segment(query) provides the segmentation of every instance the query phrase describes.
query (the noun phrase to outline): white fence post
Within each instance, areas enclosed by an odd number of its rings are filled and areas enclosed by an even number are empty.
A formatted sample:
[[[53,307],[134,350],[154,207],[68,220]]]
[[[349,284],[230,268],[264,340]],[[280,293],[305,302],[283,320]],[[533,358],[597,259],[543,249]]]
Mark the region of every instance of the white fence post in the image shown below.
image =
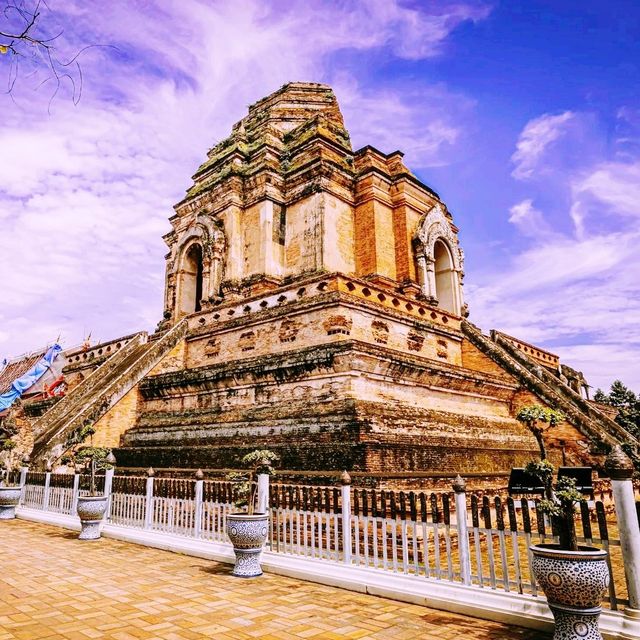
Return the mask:
[[[144,528],[149,530],[152,526],[153,520],[153,504],[154,482],[154,478],[155,472],[151,466],[147,472],[146,489],[145,512]]]
[[[114,472],[114,468],[105,470],[105,478],[104,489],[103,496],[110,496],[112,491],[112,487]]]
[[[466,484],[462,477],[458,475],[453,482],[452,487],[455,493],[455,506],[458,537],[460,568],[461,579],[463,584],[467,585],[471,585],[471,555],[469,539],[467,515]]]
[[[341,505],[342,527],[343,553],[343,560],[345,564],[350,565],[351,563],[352,544],[351,511],[351,477],[345,469],[341,477]]]
[[[194,537],[199,538],[201,534],[203,502],[203,479],[204,475],[201,469],[198,469],[195,475],[195,485],[194,500],[195,504],[194,513]]]
[[[257,502],[256,509],[258,513],[267,513],[269,500],[269,474],[257,474],[257,480],[258,484],[257,491]]]
[[[22,465],[20,468],[20,476],[19,483],[21,490],[20,503],[24,503],[25,493],[25,488],[29,466],[29,457],[25,456],[22,461]]]
[[[19,483],[22,488],[26,483],[27,475],[29,468],[29,459],[27,455],[22,461],[22,465],[20,468],[20,476]]]
[[[640,618],[640,527],[636,510],[634,491],[632,479],[634,467],[632,462],[619,446],[615,446],[605,461],[605,468],[610,476],[613,490],[617,520],[628,594],[629,604],[625,609],[625,615],[634,618]]]
[[[72,496],[71,515],[75,515],[77,513],[77,509],[79,492],[80,472],[81,471],[77,466],[74,470],[74,476],[73,483]]]
[[[48,462],[46,466],[45,477],[45,482],[43,494],[43,502],[42,507],[43,511],[47,511],[48,509],[50,497],[50,488],[51,470],[51,466]]]
[[[113,466],[115,459],[112,453],[110,453],[106,460],[112,467],[105,470],[104,496],[107,496],[107,507],[105,513],[104,520],[108,522],[111,517],[111,506],[112,498],[111,500],[113,481],[115,470]]]

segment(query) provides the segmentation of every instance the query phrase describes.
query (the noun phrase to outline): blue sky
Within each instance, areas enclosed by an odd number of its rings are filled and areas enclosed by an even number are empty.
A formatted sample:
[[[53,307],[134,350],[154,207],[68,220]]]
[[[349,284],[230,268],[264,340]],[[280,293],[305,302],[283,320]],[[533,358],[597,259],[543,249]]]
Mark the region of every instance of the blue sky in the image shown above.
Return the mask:
[[[557,352],[564,361],[583,371],[594,386],[607,386],[618,377],[640,391],[640,258],[637,249],[640,232],[640,5],[630,1],[596,2],[369,1],[299,2],[174,0],[100,3],[95,0],[49,0],[48,28],[64,27],[58,46],[62,58],[87,44],[108,43],[117,48],[92,48],[81,56],[84,85],[81,102],[74,106],[66,86],[49,106],[51,82],[38,87],[46,72],[35,64],[16,86],[13,97],[0,96],[0,147],[5,158],[0,176],[0,271],[5,287],[0,313],[0,356],[13,356],[61,336],[68,345],[79,342],[88,331],[101,340],[155,325],[161,314],[166,221],[208,148],[225,136],[251,103],[291,80],[325,81],[334,87],[355,147],[372,144],[384,151],[404,150],[406,163],[443,198],[456,218],[467,260],[465,287],[473,321],[486,330],[498,328]],[[0,56],[0,74],[8,72],[9,56]]]

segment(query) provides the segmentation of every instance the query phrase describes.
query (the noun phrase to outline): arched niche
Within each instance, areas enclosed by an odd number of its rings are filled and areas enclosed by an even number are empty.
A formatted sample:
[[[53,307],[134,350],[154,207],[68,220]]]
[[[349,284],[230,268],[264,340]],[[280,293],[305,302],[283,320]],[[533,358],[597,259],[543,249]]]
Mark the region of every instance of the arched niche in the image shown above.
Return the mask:
[[[458,276],[454,268],[451,252],[447,244],[442,240],[437,240],[434,244],[435,295],[441,308],[452,313],[459,314],[456,298],[456,292]]]
[[[191,243],[183,252],[178,273],[178,302],[177,306],[181,316],[188,315],[200,311],[202,302],[203,292],[203,277],[204,273],[203,258],[203,251],[202,246],[198,243]]]
[[[462,287],[464,254],[458,244],[457,236],[441,206],[437,204],[424,216],[413,239],[418,279],[422,294],[427,301],[455,315],[461,315],[465,307],[463,299]]]
[[[191,223],[181,230],[168,234],[165,238],[170,249],[166,257],[165,302],[164,319],[161,324],[165,327],[185,316],[198,311],[205,310],[221,300],[225,265],[227,244],[222,221],[214,219],[209,214],[201,213]]]

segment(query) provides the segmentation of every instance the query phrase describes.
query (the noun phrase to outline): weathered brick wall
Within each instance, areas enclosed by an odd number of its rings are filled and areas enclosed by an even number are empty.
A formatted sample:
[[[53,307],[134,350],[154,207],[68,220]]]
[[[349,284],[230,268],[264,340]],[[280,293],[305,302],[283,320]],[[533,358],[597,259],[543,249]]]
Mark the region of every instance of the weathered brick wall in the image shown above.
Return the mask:
[[[396,152],[386,155],[370,147],[366,147],[355,154],[355,165],[358,176],[355,186],[356,210],[356,273],[360,276],[378,274],[398,282],[418,282],[414,259],[413,240],[422,218],[439,200],[434,192],[417,180],[402,162],[402,155]]]
[[[514,378],[494,361],[484,354],[466,338],[461,341],[462,366],[469,369],[488,373],[510,379]]]
[[[30,454],[33,447],[34,439],[34,435],[32,427],[32,419],[27,415],[23,401],[18,400],[8,411],[3,417],[3,426],[16,446],[12,449],[3,453],[4,460],[10,469],[18,468],[24,456]]]
[[[350,336],[339,334],[340,342],[294,349],[279,356],[267,349],[264,354],[240,360],[227,353],[219,364],[148,377],[141,386],[143,398],[136,427],[126,433],[117,456],[125,460],[137,459],[136,466],[232,466],[239,463],[242,454],[261,445],[278,451],[286,468],[315,469],[357,468],[374,470],[395,469],[477,471],[480,465],[491,471],[502,471],[513,463],[531,457],[533,438],[508,413],[515,386],[444,363],[439,366],[405,348],[405,354],[380,344],[355,342]]]
[[[139,392],[136,386],[128,392],[104,415],[94,424],[95,432],[93,439],[94,446],[113,448],[119,445],[121,437],[124,433],[135,425],[138,413]]]
[[[356,273],[360,275],[365,275],[376,273],[377,257],[376,253],[374,203],[370,200],[357,206],[355,214],[355,251]]]
[[[321,194],[323,204],[322,211],[322,228],[324,232],[323,243],[323,256],[324,268],[328,271],[339,272],[350,274],[356,272],[355,243],[354,214],[352,206],[331,194]]]
[[[374,208],[375,240],[376,244],[376,268],[375,273],[386,277],[392,280],[396,280],[396,261],[393,216],[394,212],[390,204],[375,201]]]
[[[183,340],[178,343],[149,373],[150,376],[169,372],[182,370],[185,366],[186,362],[186,350],[187,346],[186,341]]]
[[[95,369],[106,362],[109,358],[117,353],[139,334],[130,334],[118,338],[84,347],[65,351],[65,356],[67,363],[63,370],[64,377],[69,390],[73,389],[92,373]]]
[[[395,209],[393,213],[393,232],[395,256],[395,265],[396,277],[399,282],[410,280],[417,282],[411,242],[411,230],[417,228],[417,220],[414,226],[410,221],[410,216],[406,206],[402,206]]]
[[[225,362],[235,358],[260,356],[280,353],[294,349],[354,339],[373,344],[381,344],[391,349],[443,363],[462,366],[461,338],[456,331],[433,326],[428,320],[419,321],[399,315],[391,304],[392,314],[362,305],[358,308],[355,299],[351,304],[346,296],[343,300],[337,298],[322,305],[316,304],[310,299],[306,305],[301,303],[290,309],[283,307],[281,312],[256,317],[252,322],[248,316],[244,322],[237,321],[234,325],[214,324],[208,332],[204,323],[196,336],[189,338],[184,365],[189,368]],[[218,314],[223,318],[230,318],[222,309]]]
[[[255,274],[264,273],[264,246],[262,240],[263,232],[260,215],[260,205],[256,204],[244,210],[242,217],[242,232],[243,244],[245,249],[243,253],[243,277],[248,277]]]
[[[285,274],[290,275],[313,271],[318,268],[318,248],[316,244],[319,234],[317,227],[319,222],[318,215],[322,206],[322,194],[315,193],[288,205],[286,212],[286,240],[284,249],[285,263]]]

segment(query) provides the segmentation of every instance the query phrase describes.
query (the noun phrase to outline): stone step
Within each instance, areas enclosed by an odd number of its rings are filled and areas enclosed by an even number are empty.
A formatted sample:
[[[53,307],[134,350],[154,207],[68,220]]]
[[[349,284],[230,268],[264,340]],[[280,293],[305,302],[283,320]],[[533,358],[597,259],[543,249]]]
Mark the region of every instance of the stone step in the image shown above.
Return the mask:
[[[70,390],[65,397],[33,424],[34,437],[38,440],[48,435],[55,424],[62,420],[72,412],[94,391],[96,387],[102,383],[106,376],[123,361],[146,340],[146,334],[138,334],[131,341],[94,371],[78,385]]]
[[[106,363],[92,374],[91,384],[73,389],[66,398],[67,406],[48,422],[48,427],[36,441],[31,457],[36,461],[48,458],[59,459],[67,448],[66,443],[70,434],[76,429],[89,422],[95,422],[119,401],[121,397],[143,378],[186,334],[187,328],[186,322],[182,321],[156,341],[135,344],[122,355],[122,350],[117,355],[117,360]]]
[[[576,393],[561,381],[509,345],[504,341],[495,341],[485,335],[476,327],[468,321],[463,321],[462,330],[470,341],[480,350],[514,376],[527,388],[534,392],[540,399],[563,413],[569,422],[588,438],[597,441],[601,440],[610,446],[626,443],[640,445],[639,441],[629,432],[602,413],[591,407]]]

